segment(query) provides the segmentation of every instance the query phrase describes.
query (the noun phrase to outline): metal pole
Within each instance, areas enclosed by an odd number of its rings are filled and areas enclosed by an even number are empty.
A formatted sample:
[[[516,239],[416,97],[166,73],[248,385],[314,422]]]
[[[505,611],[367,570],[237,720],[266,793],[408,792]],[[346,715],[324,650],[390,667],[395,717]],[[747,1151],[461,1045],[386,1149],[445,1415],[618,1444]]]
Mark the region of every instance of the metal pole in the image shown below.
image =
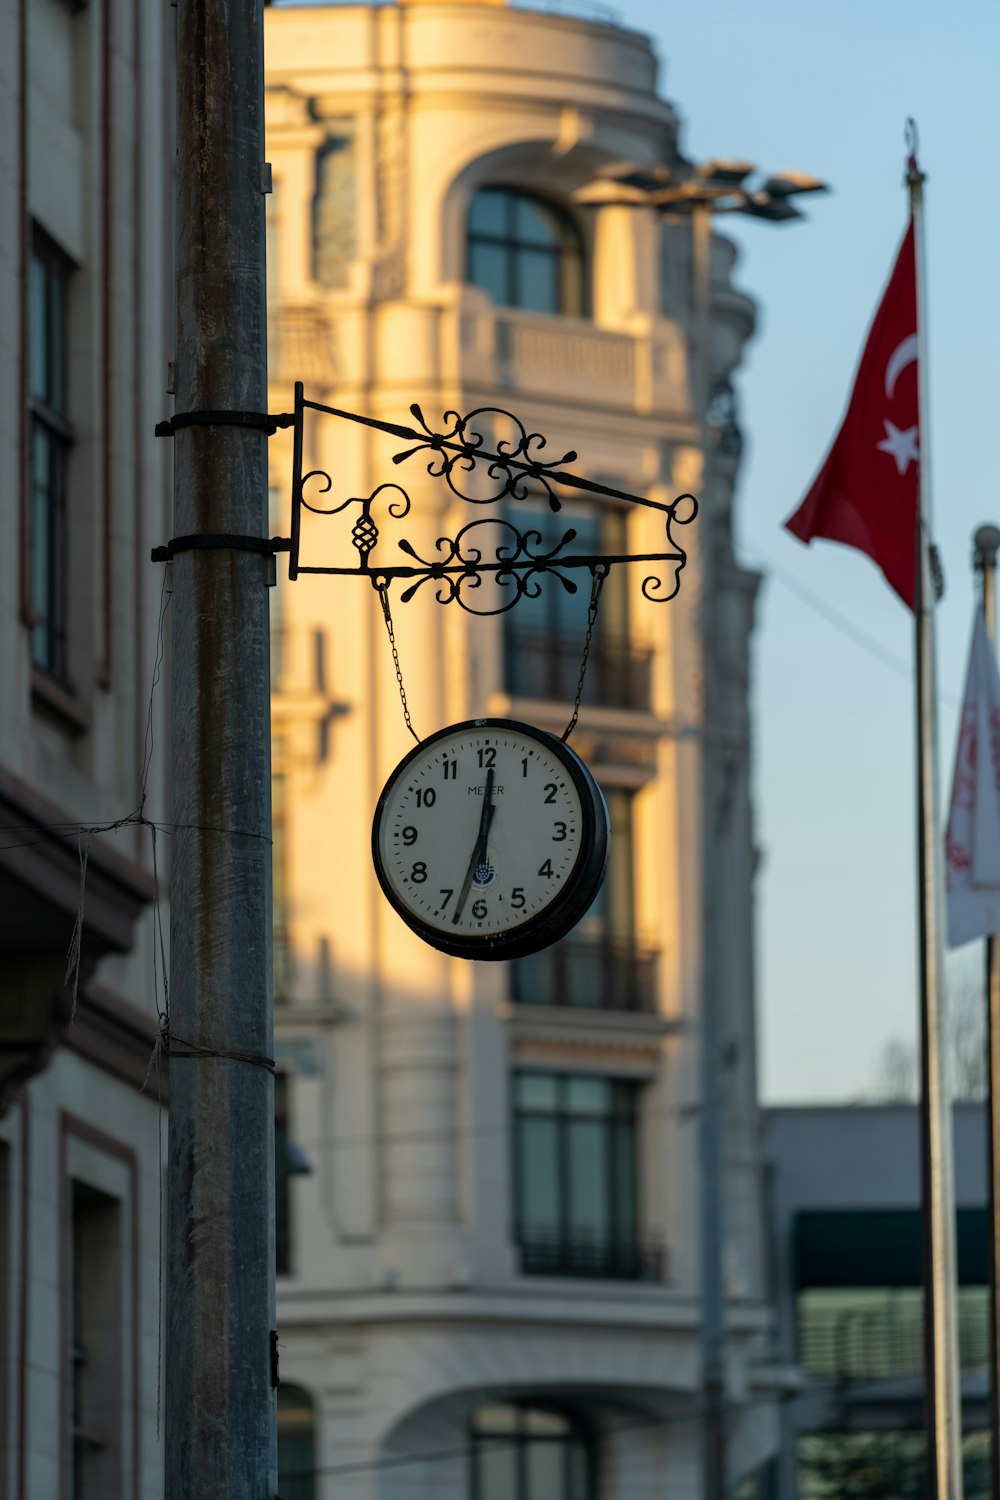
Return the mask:
[[[955,1288],[956,1255],[950,1100],[947,1086],[940,894],[933,599],[929,554],[930,521],[929,426],[927,419],[925,326],[923,291],[922,190],[924,177],[911,153],[907,175],[913,219],[917,277],[920,467],[916,570],[917,576],[915,621],[918,850],[919,969],[920,973],[922,1207],[926,1421],[928,1436],[929,1500],[962,1500],[961,1401],[958,1369]]]
[[[986,940],[987,1051],[988,1065],[988,1195],[990,1260],[989,1279],[990,1303],[990,1390],[991,1500],[1000,1500],[1000,1294],[1000,1197],[997,1180],[1000,1169],[1000,935],[995,934]],[[997,637],[995,572],[1000,541],[1000,528],[987,524],[978,528],[974,536],[974,568],[982,576],[982,603],[988,631],[996,649]]]
[[[721,1085],[721,939],[719,915],[723,791],[716,740],[715,670],[716,642],[714,578],[716,571],[715,525],[709,491],[709,446],[707,420],[711,366],[710,276],[711,205],[696,201],[691,208],[692,282],[695,393],[702,458],[701,486],[704,499],[701,551],[701,627],[703,659],[702,814],[702,863],[701,1126],[701,1215],[703,1467],[703,1500],[724,1500],[726,1489],[724,1222],[723,1103]]]
[[[267,558],[238,546],[240,536],[266,536],[266,436],[253,426],[183,426],[175,435],[174,535],[228,534],[237,546],[180,552],[173,561],[171,947],[165,1465],[165,1500],[264,1500],[276,1493],[275,1399],[272,1384],[271,1334],[274,1322],[273,1112],[271,981],[270,773]],[[176,412],[266,411],[263,167],[263,16],[261,0],[177,0],[177,281]]]

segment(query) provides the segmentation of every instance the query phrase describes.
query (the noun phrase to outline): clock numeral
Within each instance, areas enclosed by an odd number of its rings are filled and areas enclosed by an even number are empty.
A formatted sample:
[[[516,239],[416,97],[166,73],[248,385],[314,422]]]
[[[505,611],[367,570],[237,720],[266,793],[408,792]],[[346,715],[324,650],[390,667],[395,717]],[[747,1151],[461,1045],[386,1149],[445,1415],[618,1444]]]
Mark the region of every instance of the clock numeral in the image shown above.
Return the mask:
[[[432,787],[426,788],[418,788],[416,791],[416,800],[418,807],[432,807],[436,801],[436,790]]]
[[[567,838],[567,825],[563,822],[557,822],[553,825],[555,830],[552,835],[553,841],[561,842]]]
[[[519,887],[515,887],[512,891],[511,896],[511,906],[516,909],[523,909],[526,904],[526,900],[523,888]]]
[[[439,909],[443,911],[454,893],[453,888],[440,888],[439,892],[441,898]]]
[[[522,757],[522,776],[527,778],[528,772],[528,757]]]
[[[557,784],[550,783],[545,785],[545,790],[548,795],[544,799],[546,804],[553,804],[556,802]]]
[[[551,861],[547,859],[542,865],[538,872],[538,876],[546,878],[552,878],[553,872]]]
[[[476,919],[481,920],[485,918],[488,910],[486,902],[482,898],[473,903],[472,910],[472,914]]]
[[[416,841],[418,837],[417,829],[410,824],[402,829],[401,836],[404,844],[408,847],[412,846]]]
[[[412,867],[410,879],[415,883],[423,883],[427,878],[427,871],[425,862],[416,862]]]
[[[451,759],[444,762],[444,780],[446,781],[450,779],[457,780],[457,759]]]
[[[488,746],[478,750],[479,769],[495,767],[496,751],[494,747]]]

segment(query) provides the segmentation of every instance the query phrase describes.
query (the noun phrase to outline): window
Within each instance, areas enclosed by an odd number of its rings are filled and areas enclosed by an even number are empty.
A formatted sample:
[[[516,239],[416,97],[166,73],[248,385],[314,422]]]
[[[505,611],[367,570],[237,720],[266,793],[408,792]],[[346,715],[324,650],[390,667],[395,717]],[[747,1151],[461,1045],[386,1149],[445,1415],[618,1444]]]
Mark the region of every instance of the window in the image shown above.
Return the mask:
[[[315,1412],[313,1402],[307,1391],[298,1386],[281,1384],[277,1393],[277,1435],[279,1491],[282,1500],[316,1500]]]
[[[121,1213],[119,1201],[81,1182],[72,1183],[71,1390],[70,1494],[77,1500],[90,1496],[123,1494],[122,1414],[124,1397],[122,1361],[123,1338]]]
[[[554,575],[541,576],[538,597],[524,596],[504,618],[504,666],[506,691],[512,696],[548,699],[572,703],[577,689],[586,634],[590,592],[589,574],[577,571],[571,580],[577,588],[571,594]],[[647,710],[650,702],[651,652],[632,648],[628,612],[628,581],[623,568],[612,569],[603,586],[589,654],[582,701],[607,707]],[[561,549],[568,555],[617,555],[627,551],[625,513],[612,507],[566,506],[555,516],[547,507],[519,504],[504,515],[521,533],[536,532],[541,541],[531,540],[532,552],[551,552],[571,529],[576,535]]]
[[[480,1407],[473,1415],[471,1425],[471,1500],[594,1500],[594,1452],[589,1436],[579,1418],[557,1408],[530,1405],[497,1403]]]
[[[288,1072],[276,1071],[274,1079],[275,1210],[275,1268],[278,1275],[292,1274],[292,1211],[290,1181],[291,1177],[309,1175],[313,1170],[312,1163],[302,1147],[292,1139],[290,1121],[290,1078]]]
[[[288,913],[288,863],[287,830],[288,777],[285,771],[286,751],[285,736],[275,735],[272,747],[272,959],[274,1004],[279,1006],[289,1002],[291,967]]]
[[[275,1179],[275,1270],[278,1275],[290,1274],[290,1203],[288,1159],[289,1130],[288,1109],[289,1082],[287,1072],[276,1072],[274,1079],[274,1137]]]
[[[525,1071],[514,1074],[515,1232],[521,1253],[521,1268],[528,1273],[634,1278],[658,1276],[658,1265],[639,1252],[638,1227],[636,1084],[598,1076]]]
[[[496,304],[535,312],[581,316],[586,313],[582,241],[573,219],[556,204],[505,188],[482,188],[474,194],[469,208],[467,236],[467,281],[488,291]]]
[[[58,680],[66,681],[66,470],[72,430],[67,413],[67,297],[70,262],[42,232],[36,229],[31,255],[29,309],[30,478],[28,528],[28,599],[31,623],[31,654],[34,665]]]
[[[315,195],[313,205],[313,271],[316,280],[325,287],[339,289],[347,286],[350,262],[356,257],[357,195],[356,126],[351,117],[325,120],[328,135],[315,154]]]
[[[648,949],[640,949],[635,936],[633,825],[634,793],[622,788],[604,788],[612,831],[607,877],[595,901],[569,937],[535,954],[513,961],[510,966],[511,998],[516,1003],[641,1012],[656,1010],[656,954]]]

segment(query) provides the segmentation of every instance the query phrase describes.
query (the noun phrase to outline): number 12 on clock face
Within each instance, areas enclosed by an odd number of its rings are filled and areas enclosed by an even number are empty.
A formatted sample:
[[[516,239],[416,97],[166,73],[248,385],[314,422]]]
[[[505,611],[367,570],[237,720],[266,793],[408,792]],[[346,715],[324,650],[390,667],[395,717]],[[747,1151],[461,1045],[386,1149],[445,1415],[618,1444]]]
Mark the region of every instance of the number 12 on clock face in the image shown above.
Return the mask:
[[[466,958],[501,959],[532,953],[562,937],[584,914],[600,888],[606,867],[609,832],[605,799],[585,764],[569,747],[550,733],[512,720],[492,719],[453,725],[417,745],[393,771],[378,802],[372,833],[373,860],[382,889],[397,912],[424,940],[446,952]]]

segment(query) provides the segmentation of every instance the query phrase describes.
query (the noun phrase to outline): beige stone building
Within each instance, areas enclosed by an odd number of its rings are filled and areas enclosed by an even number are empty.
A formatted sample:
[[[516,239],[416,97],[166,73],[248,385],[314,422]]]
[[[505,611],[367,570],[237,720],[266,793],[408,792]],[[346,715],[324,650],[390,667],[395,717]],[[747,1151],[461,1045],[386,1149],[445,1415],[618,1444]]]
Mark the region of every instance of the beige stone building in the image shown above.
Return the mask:
[[[573,194],[616,162],[665,163],[683,174],[675,112],[656,92],[657,63],[647,38],[619,26],[524,8],[432,2],[271,8],[267,15],[271,411],[289,410],[297,379],[313,402],[409,426],[413,402],[436,432],[446,412],[511,411],[591,480],[664,502],[685,489],[700,491],[703,518],[678,538],[692,552],[677,600],[665,605],[642,593],[650,565],[616,569],[602,597],[575,746],[598,776],[612,813],[613,851],[604,894],[558,947],[506,965],[451,960],[415,938],[383,899],[371,868],[371,818],[383,781],[410,746],[379,599],[364,580],[316,576],[280,581],[274,601],[276,1025],[281,1129],[296,1145],[279,1176],[280,1437],[283,1499],[415,1496],[438,1500],[693,1500],[700,1488],[699,1011],[705,916],[701,899],[702,613],[710,608],[720,631],[714,698],[731,757],[724,804],[711,810],[725,844],[712,938],[720,945],[725,1029],[729,1460],[733,1481],[753,1478],[773,1453],[777,1424],[762,1257],[760,1160],[755,1083],[752,889],[755,855],[749,792],[748,655],[757,580],[733,559],[729,519],[740,449],[727,380],[753,327],[753,305],[731,285],[732,245],[712,239],[710,350],[693,349],[691,230],[640,209],[580,207]],[[561,732],[569,718],[584,642],[588,588],[572,595],[550,577],[539,596],[486,619],[420,589],[411,603],[390,595],[406,701],[420,735],[475,716],[507,716]],[[470,509],[417,458],[394,466],[401,440],[310,411],[303,436],[312,504],[332,510],[390,483],[405,485],[412,506],[403,526],[387,490],[372,505],[383,566],[403,537],[424,558],[470,519]],[[663,521],[656,511],[582,497],[561,512],[593,551],[663,551]],[[301,563],[351,566],[354,508],[303,518]],[[291,436],[272,438],[272,531],[287,531]],[[702,483],[701,413],[693,406],[692,354],[710,359],[710,474]],[[547,539],[553,522],[541,489],[520,509]],[[712,595],[705,600],[698,542],[716,537]],[[481,418],[497,440],[504,418]]]
[[[163,1492],[157,1421],[159,1194],[159,1112],[156,1083],[140,1094],[156,1033],[149,830],[133,826],[78,836],[80,825],[110,825],[135,811],[145,761],[149,817],[164,817],[165,720],[158,702],[151,746],[145,736],[163,575],[149,565],[149,548],[167,535],[170,457],[151,438],[165,399],[170,302],[163,247],[171,241],[168,212],[167,12],[159,5],[111,0],[3,0],[0,4],[0,497],[4,542],[0,555],[0,1262],[0,1496],[28,1500],[98,1494],[150,1500]],[[66,962],[81,905],[81,854],[87,855],[77,994]]]

